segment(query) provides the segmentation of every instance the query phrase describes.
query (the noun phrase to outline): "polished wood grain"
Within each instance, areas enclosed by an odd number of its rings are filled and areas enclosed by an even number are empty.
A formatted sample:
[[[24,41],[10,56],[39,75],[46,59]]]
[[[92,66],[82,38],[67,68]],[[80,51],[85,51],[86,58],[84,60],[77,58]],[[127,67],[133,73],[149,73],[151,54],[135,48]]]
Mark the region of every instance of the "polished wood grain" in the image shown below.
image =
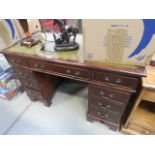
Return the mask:
[[[93,81],[97,82],[104,83],[118,87],[118,86],[127,87],[127,89],[136,90],[137,86],[139,82],[140,81],[136,78],[132,78],[121,76],[116,76],[118,75],[104,73],[98,72],[93,72],[92,77]]]
[[[145,67],[135,66],[127,66],[112,64],[106,64],[95,62],[89,62],[84,60],[83,52],[80,46],[80,49],[76,51],[58,52],[49,52],[40,50],[40,44],[36,45],[31,48],[23,47],[18,44],[4,51],[3,52],[7,59],[16,71],[18,77],[21,81],[28,95],[32,101],[38,100],[42,102],[47,106],[50,106],[52,97],[58,85],[65,78],[71,79],[84,82],[88,84],[89,93],[88,98],[88,103],[87,120],[92,121],[99,121],[109,126],[113,130],[119,130],[123,122],[125,114],[124,114],[129,102],[134,94],[136,93],[142,77],[146,76],[146,72]]]
[[[121,91],[116,88],[114,89],[115,88],[106,87],[102,87],[94,85],[90,85],[89,88],[89,94],[92,96],[97,96],[102,99],[103,97],[103,99],[107,99],[111,101],[115,101],[122,105],[124,104],[125,105],[127,104],[131,96],[131,93]]]
[[[124,111],[124,109],[125,107],[118,104],[118,103],[114,101],[110,101],[109,99],[103,99],[103,98],[101,99],[97,97],[94,97],[90,96],[89,101],[89,106],[90,104],[93,108],[93,106],[102,110],[102,109],[109,112],[117,115],[121,115]]]

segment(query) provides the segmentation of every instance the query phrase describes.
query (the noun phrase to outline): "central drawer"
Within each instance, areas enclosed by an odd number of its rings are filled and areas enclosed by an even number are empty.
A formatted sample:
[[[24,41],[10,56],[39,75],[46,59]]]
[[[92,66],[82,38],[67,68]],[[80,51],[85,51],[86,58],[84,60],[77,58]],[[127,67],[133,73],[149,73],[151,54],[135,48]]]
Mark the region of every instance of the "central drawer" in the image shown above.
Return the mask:
[[[77,77],[89,80],[90,78],[90,74],[89,70],[76,68],[72,67],[57,65],[55,65],[54,68],[56,72],[64,74],[70,76]]]
[[[29,59],[29,65],[34,68],[37,69],[45,70],[47,71],[56,73],[66,75],[69,77],[69,76],[71,77],[75,77],[84,79],[89,80],[90,78],[90,74],[89,70],[76,68],[77,67],[72,67],[60,65],[48,63],[43,62],[39,61],[35,61],[37,60],[33,61],[32,60],[30,61]]]
[[[123,91],[117,90],[117,89],[104,86],[103,87],[94,85],[90,85],[89,88],[89,95],[92,96],[96,96],[102,99],[106,99],[116,101],[120,103],[122,105],[123,105],[127,104],[131,96],[131,93]]]

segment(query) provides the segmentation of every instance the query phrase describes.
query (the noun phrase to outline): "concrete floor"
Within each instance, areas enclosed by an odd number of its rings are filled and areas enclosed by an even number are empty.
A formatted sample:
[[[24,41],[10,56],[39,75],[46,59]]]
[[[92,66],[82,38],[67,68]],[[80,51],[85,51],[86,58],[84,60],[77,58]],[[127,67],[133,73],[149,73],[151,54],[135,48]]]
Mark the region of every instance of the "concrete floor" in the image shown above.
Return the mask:
[[[0,98],[0,134],[17,135],[17,134],[22,135],[20,134],[40,135],[44,134],[45,135],[103,135],[117,135],[122,133],[110,131],[107,126],[98,122],[89,123],[86,119],[86,115],[88,103],[87,99],[88,93],[88,89],[86,85],[69,80],[67,80],[59,86],[53,98],[53,104],[49,107],[45,107],[42,103],[38,102],[31,102],[24,91],[24,93],[20,93],[10,101],[6,101]]]

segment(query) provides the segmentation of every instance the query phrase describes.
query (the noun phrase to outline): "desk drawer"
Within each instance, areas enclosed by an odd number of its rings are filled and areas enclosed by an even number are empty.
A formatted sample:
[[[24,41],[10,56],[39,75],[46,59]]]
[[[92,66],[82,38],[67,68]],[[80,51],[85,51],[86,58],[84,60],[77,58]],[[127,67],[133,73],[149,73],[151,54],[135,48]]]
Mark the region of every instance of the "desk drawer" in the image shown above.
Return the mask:
[[[92,77],[93,81],[104,83],[111,85],[117,86],[121,86],[129,88],[133,90],[135,90],[137,87],[138,83],[138,79],[134,78],[131,78],[120,76],[110,74],[97,72],[93,72],[93,73]]]
[[[111,122],[116,123],[118,124],[120,121],[120,117],[116,116],[117,115],[107,113],[106,111],[98,110],[92,107],[89,107],[88,110],[88,114],[93,116],[97,118],[102,120],[106,120]]]
[[[7,59],[10,64],[15,65],[20,65],[27,66],[27,61],[25,59],[18,56],[14,57],[16,56],[6,56]]]
[[[121,115],[124,110],[124,107],[120,106],[114,103],[116,102],[112,101],[111,101],[107,99],[99,99],[95,97],[90,97],[89,100],[89,105],[93,106],[101,110],[103,110],[119,115]]]
[[[100,87],[95,85],[90,85],[89,88],[89,94],[92,96],[97,96],[102,99],[102,98],[104,99],[116,101],[120,103],[122,105],[123,105],[127,104],[131,96],[131,93],[125,92],[112,88],[103,86],[104,87]]]
[[[68,76],[76,77],[86,79],[90,79],[90,72],[88,70],[82,69],[72,67],[57,65],[55,65],[54,70],[56,72],[64,74]]]
[[[44,99],[42,95],[39,91],[36,91],[31,89],[25,88],[26,91],[28,96],[31,98],[39,100],[43,100]]]
[[[154,131],[150,129],[149,129],[146,127],[144,127],[138,124],[135,124],[131,122],[130,124],[129,122],[128,128],[131,130],[135,131],[137,133],[147,135],[155,135],[155,129]]]
[[[24,87],[32,88],[33,89],[40,90],[39,85],[38,86],[37,82],[29,80],[29,81],[22,80],[22,83]]]
[[[45,63],[38,61],[34,60],[36,61],[32,61],[30,62],[29,60],[29,65],[34,68],[39,69],[48,70],[46,71],[52,72],[63,74],[68,76],[77,77],[85,79],[89,79],[90,78],[90,74],[88,70],[82,69],[71,67],[59,65],[47,63]]]
[[[18,78],[28,80],[29,79],[33,79],[32,71],[24,69],[24,68],[21,69],[16,67],[14,69],[18,77]]]
[[[48,63],[46,63],[44,62],[31,59],[27,62],[29,62],[29,66],[33,68],[39,69],[40,71],[40,69],[43,70],[48,70],[46,71],[52,70],[53,66],[51,63],[51,65]]]

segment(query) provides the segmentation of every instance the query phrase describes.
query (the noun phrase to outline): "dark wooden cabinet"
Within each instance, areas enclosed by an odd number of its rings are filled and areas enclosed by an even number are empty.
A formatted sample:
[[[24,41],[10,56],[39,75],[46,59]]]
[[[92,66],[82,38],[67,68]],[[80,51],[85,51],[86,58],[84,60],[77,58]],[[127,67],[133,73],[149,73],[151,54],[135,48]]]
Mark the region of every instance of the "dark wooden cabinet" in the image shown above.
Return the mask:
[[[3,52],[7,59],[13,67],[15,69],[16,75],[21,81],[24,87],[27,94],[32,101],[38,100],[45,103],[46,106],[50,106],[53,93],[58,85],[64,78],[68,78],[87,83],[89,88],[88,103],[87,120],[91,121],[95,120],[107,124],[111,129],[116,130],[121,128],[122,121],[126,114],[125,112],[134,93],[136,93],[141,81],[140,80],[142,76],[146,76],[145,67],[125,67],[117,65],[111,65],[95,63],[91,62],[79,61],[78,59],[73,61],[72,57],[78,56],[77,51],[68,60],[65,54],[65,59],[59,58],[62,54],[58,53],[56,58],[53,58],[51,53],[47,55],[47,54],[39,50],[38,44],[35,49],[35,47],[28,49],[25,47],[13,49],[12,48],[8,49]]]

